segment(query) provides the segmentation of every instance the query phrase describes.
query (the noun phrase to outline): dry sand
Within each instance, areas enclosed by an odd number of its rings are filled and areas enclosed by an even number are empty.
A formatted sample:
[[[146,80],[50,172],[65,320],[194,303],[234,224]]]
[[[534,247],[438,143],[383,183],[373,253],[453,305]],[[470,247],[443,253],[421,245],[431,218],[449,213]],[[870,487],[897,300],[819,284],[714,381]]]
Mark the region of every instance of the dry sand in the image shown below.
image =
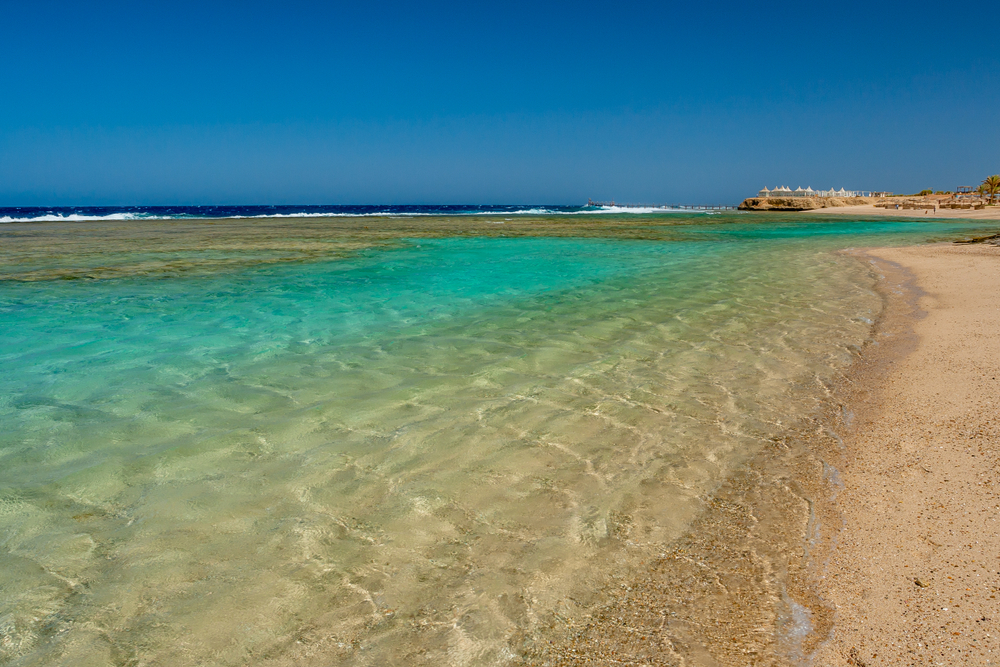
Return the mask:
[[[872,205],[860,205],[858,206],[832,207],[798,212],[807,215],[847,215],[857,217],[895,217],[936,219],[1000,220],[1000,206],[989,207],[979,210],[967,210],[941,209],[934,211],[877,208]]]
[[[922,291],[917,302],[925,317],[912,321],[913,345],[886,340],[868,355],[868,378],[862,374],[850,402],[858,408],[853,431],[847,440],[847,459],[841,474],[844,487],[836,500],[845,522],[832,556],[819,573],[821,594],[835,608],[833,637],[814,655],[813,665],[1000,665],[1000,440],[1000,247],[934,245],[869,251],[871,259],[895,276],[901,264]]]

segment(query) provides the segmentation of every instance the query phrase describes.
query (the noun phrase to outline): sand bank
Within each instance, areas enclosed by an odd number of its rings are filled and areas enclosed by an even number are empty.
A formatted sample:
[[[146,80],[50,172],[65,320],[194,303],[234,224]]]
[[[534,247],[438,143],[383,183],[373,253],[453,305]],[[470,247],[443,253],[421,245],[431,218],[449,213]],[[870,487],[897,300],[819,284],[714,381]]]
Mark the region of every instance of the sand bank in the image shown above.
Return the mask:
[[[920,290],[918,304],[925,315],[912,323],[912,349],[892,337],[870,348],[849,403],[858,407],[854,427],[847,440],[847,459],[841,473],[844,486],[837,499],[845,523],[829,562],[819,570],[820,594],[835,608],[833,637],[815,655],[814,665],[1000,665],[1000,431],[1000,247],[935,245],[869,251],[870,259],[893,272],[892,262],[910,272]],[[884,216],[897,212],[874,209]]]
[[[835,207],[831,207],[799,212],[805,215],[847,215],[857,217],[898,217],[928,219],[938,218],[943,219],[994,220],[1000,220],[1000,206],[989,207],[979,210],[958,210],[952,209],[926,210],[886,209],[867,204],[866,205]]]

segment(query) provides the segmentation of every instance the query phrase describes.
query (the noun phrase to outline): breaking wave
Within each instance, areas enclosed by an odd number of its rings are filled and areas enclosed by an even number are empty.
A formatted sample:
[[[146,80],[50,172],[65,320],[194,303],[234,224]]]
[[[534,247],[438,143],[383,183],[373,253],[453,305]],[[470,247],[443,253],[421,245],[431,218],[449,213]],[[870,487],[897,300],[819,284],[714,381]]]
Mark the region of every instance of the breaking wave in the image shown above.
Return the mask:
[[[689,213],[707,210],[696,207],[642,206],[480,205],[376,205],[342,206],[220,206],[138,207],[68,207],[50,208],[34,207],[0,208],[0,223],[39,222],[70,222],[187,219],[250,219],[328,217],[389,217],[499,215],[559,215],[644,214],[682,212]]]

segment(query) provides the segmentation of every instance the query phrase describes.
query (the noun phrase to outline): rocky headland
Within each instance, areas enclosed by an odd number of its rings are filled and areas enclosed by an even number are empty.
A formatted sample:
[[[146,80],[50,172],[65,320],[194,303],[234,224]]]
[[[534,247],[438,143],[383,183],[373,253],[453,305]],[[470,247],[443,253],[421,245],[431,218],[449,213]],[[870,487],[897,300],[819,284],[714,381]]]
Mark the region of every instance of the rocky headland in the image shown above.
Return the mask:
[[[745,199],[737,208],[742,211],[815,211],[825,209],[833,209],[843,213],[856,213],[868,206],[867,211],[878,209],[892,210],[909,215],[915,210],[921,213],[934,212],[937,216],[944,210],[962,212],[958,215],[968,215],[975,211],[984,211],[993,208],[986,199],[970,198],[957,198],[950,194],[925,196],[913,195],[902,195],[883,197],[821,197],[785,196],[753,197]],[[982,217],[977,214],[970,217]]]
[[[868,205],[874,205],[886,200],[884,198],[870,197],[753,197],[745,199],[737,209],[745,211],[806,211],[826,208]]]

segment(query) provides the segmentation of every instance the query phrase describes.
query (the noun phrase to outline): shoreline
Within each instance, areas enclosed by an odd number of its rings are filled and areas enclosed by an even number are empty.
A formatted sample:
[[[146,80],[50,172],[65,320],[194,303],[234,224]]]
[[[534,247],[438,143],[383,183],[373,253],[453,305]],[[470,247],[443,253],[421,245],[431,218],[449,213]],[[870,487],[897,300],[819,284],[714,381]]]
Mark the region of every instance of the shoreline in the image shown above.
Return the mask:
[[[1000,328],[1000,310],[994,286],[1000,284],[1000,247],[938,244],[846,251],[869,265],[884,308],[854,361],[829,389],[831,400],[822,411],[795,424],[707,498],[704,513],[651,564],[616,575],[610,598],[581,625],[548,635],[548,648],[529,652],[527,663],[566,666],[608,662],[707,665],[781,664],[826,667],[875,667],[879,665],[1000,664],[1000,621],[993,612],[1000,587],[1000,521],[992,521],[1000,505],[1000,486],[990,487],[1000,461]],[[978,522],[972,542],[950,540],[962,522]],[[972,360],[990,363],[985,386],[971,383],[967,372],[986,372]],[[991,268],[978,284],[961,282],[983,265]],[[907,403],[913,393],[930,401],[922,410]],[[973,291],[973,305],[955,299],[965,290]],[[975,407],[975,423],[955,419]],[[977,312],[993,306],[989,322]],[[976,443],[975,457],[965,445]]]
[[[843,522],[823,563],[813,563],[816,590],[833,611],[833,631],[811,658],[814,665],[868,667],[879,665],[983,665],[1000,663],[1000,621],[995,614],[1000,584],[1000,524],[996,520],[1000,489],[995,483],[1000,457],[1000,305],[1000,247],[939,245],[871,249],[859,253],[884,273],[883,288],[891,292],[885,323],[845,381],[844,402],[856,416],[844,438],[846,447],[839,473],[843,488],[832,501]],[[901,283],[899,270],[912,276],[912,286]],[[905,302],[919,306],[916,313]]]
[[[550,627],[541,644],[526,652],[524,664],[563,667],[596,664],[657,664],[722,667],[753,665],[814,665],[813,658],[825,647],[834,631],[837,611],[825,597],[818,573],[828,564],[842,529],[843,515],[835,501],[841,485],[839,474],[845,458],[843,397],[855,382],[868,350],[881,338],[891,337],[895,354],[905,354],[913,345],[905,330],[915,306],[911,299],[899,298],[874,267],[867,267],[873,290],[881,296],[882,308],[850,363],[822,385],[827,398],[815,411],[790,421],[742,466],[705,497],[702,512],[680,535],[649,561],[615,572],[603,603],[586,614],[582,622]],[[903,270],[893,274],[897,284],[912,283]]]
[[[989,207],[979,210],[957,209],[940,209],[936,211],[931,210],[893,209],[878,208],[870,204],[853,206],[831,207],[799,211],[795,212],[807,216],[819,216],[826,215],[887,218],[909,218],[923,220],[939,219],[944,220],[995,220],[1000,221],[1000,206]]]

